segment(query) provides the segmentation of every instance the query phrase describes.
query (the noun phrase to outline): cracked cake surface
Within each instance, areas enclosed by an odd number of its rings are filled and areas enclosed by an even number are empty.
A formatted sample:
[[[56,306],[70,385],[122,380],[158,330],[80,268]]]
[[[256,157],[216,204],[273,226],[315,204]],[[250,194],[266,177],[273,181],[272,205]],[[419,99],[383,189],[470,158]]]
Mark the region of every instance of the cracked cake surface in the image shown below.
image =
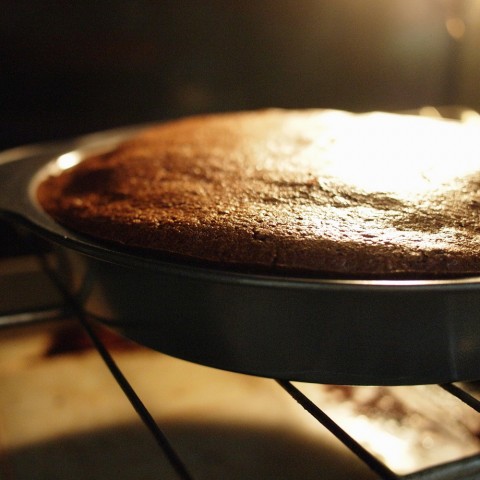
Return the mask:
[[[477,129],[458,122],[383,113],[355,114],[332,110],[271,110],[195,116],[152,126],[126,140],[112,151],[86,158],[77,165],[43,181],[37,191],[40,204],[57,221],[69,228],[104,241],[171,259],[248,271],[338,278],[433,278],[480,274],[480,153]]]

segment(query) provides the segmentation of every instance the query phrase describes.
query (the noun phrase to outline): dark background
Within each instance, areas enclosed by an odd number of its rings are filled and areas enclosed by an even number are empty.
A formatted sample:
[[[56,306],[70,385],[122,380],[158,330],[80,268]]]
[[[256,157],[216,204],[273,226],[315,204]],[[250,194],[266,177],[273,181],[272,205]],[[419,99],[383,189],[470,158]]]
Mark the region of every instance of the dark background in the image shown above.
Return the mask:
[[[480,0],[171,0],[47,1],[3,0],[0,15],[0,150],[29,143],[60,139],[113,127],[198,113],[269,107],[328,107],[355,111],[380,110],[406,110],[428,105],[465,105],[476,109],[480,108]],[[16,253],[19,249],[11,228],[0,222],[0,256]]]
[[[136,0],[84,1],[80,2],[3,0],[0,19],[0,148],[45,140],[57,139],[122,125],[168,118],[195,113],[268,107],[328,107],[358,111],[378,109],[393,110],[414,108],[425,105],[467,104],[476,108],[480,103],[478,88],[480,76],[480,13],[477,0],[267,0],[261,1]]]

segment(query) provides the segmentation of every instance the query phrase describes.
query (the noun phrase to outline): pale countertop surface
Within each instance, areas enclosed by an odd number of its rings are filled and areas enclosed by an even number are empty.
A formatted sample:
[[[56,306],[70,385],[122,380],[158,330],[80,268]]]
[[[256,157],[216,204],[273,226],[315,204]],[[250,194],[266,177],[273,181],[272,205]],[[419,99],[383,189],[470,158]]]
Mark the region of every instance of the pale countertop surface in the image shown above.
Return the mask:
[[[123,479],[176,479],[158,447],[135,413],[95,351],[72,339],[83,335],[72,322],[62,322],[0,331],[0,479],[7,480],[110,478]],[[110,349],[120,367],[181,456],[194,477],[200,479],[262,479],[375,478],[357,459],[310,418],[274,381],[225,372],[191,364],[139,347],[133,347],[109,337]],[[80,350],[62,352],[62,345]]]
[[[92,350],[74,322],[62,321],[0,331],[0,479],[7,480],[110,478],[123,479],[176,479],[165,458],[109,373],[96,351]],[[109,334],[104,334],[107,345],[125,375],[172,443],[196,479],[327,479],[376,478],[368,469],[317,423],[272,380],[230,373],[196,365],[133,345]],[[357,389],[300,384],[300,388],[349,430],[398,470],[410,471],[438,462],[438,454],[442,461],[477,452],[479,422],[476,416],[471,417],[457,404],[446,407],[453,421],[445,420],[445,407],[436,404],[440,392],[430,392],[436,386],[415,388],[407,401],[403,399],[409,387],[380,388],[368,387]],[[419,412],[428,405],[430,411],[426,416]],[[366,435],[370,431],[377,440],[372,442]],[[355,397],[363,406],[351,406]],[[413,412],[405,413],[410,406]]]

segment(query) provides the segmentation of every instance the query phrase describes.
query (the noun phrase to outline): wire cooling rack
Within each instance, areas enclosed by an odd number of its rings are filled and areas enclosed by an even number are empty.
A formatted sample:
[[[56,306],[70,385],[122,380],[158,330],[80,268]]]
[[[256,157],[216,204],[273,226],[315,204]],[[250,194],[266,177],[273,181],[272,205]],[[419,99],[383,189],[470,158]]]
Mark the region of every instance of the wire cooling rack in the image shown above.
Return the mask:
[[[49,268],[48,263],[43,255],[39,255],[41,265],[44,271],[52,281],[65,301],[63,306],[31,312],[23,312],[8,316],[0,317],[0,327],[26,325],[46,319],[69,316],[75,318],[87,335],[110,372],[139,417],[154,439],[180,480],[196,480],[194,474],[146,407],[113,358],[97,330],[95,322],[91,321],[75,301],[66,291]],[[347,431],[338,424],[318,403],[313,401],[296,386],[292,382],[272,379],[286,393],[318,422],[318,427],[326,429],[341,442],[381,479],[390,480],[394,479],[423,480],[476,479],[480,478],[480,454],[469,456],[404,475],[400,475],[395,472],[360,443]],[[480,414],[480,401],[471,393],[465,384],[441,384],[440,388],[476,412]]]

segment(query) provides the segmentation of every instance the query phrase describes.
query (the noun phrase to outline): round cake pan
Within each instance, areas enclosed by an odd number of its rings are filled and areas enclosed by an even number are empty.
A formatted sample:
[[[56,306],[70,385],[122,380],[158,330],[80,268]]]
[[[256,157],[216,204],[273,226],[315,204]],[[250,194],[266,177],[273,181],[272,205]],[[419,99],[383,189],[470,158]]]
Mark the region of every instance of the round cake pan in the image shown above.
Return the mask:
[[[274,378],[323,383],[359,385],[403,385],[476,380],[480,378],[480,278],[422,281],[347,280],[296,278],[274,275],[257,275],[203,268],[179,262],[168,262],[106,245],[65,229],[42,211],[35,199],[35,191],[39,181],[50,172],[66,168],[94,151],[107,150],[145,125],[86,136],[70,141],[16,148],[0,154],[0,212],[5,217],[49,241],[56,253],[55,274],[70,294],[89,316],[103,323],[136,342],[173,356],[221,369]]]

